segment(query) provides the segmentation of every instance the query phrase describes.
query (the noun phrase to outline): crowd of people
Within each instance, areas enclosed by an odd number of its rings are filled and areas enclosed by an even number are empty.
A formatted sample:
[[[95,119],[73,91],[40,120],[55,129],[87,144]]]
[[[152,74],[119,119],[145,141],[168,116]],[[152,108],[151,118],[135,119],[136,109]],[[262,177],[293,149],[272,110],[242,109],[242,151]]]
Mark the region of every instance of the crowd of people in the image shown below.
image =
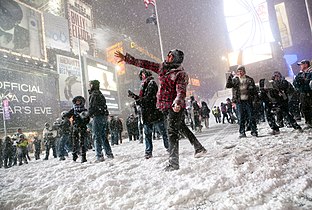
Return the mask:
[[[139,78],[141,82],[139,94],[128,90],[128,97],[133,99],[133,111],[125,121],[126,129],[129,141],[145,142],[144,158],[149,159],[153,157],[153,139],[160,137],[163,141],[164,149],[168,152],[169,162],[164,171],[171,171],[179,169],[179,139],[183,137],[187,138],[193,146],[195,151],[194,158],[203,157],[208,152],[198,140],[194,133],[201,132],[204,124],[209,129],[210,111],[214,116],[216,123],[239,124],[239,138],[245,138],[247,131],[251,131],[252,136],[258,137],[257,123],[266,121],[272,130],[271,135],[279,134],[279,129],[286,125],[302,133],[303,129],[297,122],[303,116],[305,120],[306,128],[312,128],[312,117],[311,113],[312,99],[312,73],[309,60],[303,60],[297,64],[302,68],[300,72],[295,78],[293,85],[285,79],[281,73],[277,71],[273,72],[271,80],[261,79],[258,87],[252,77],[246,75],[246,66],[238,66],[237,71],[232,73],[227,79],[226,87],[232,89],[232,99],[228,98],[218,106],[214,106],[211,110],[205,101],[197,102],[194,96],[186,97],[186,88],[188,84],[188,76],[182,65],[184,54],[179,50],[173,50],[168,53],[165,61],[161,64],[135,58],[128,53],[124,55],[120,51],[115,51],[115,56],[128,64],[140,67]],[[45,123],[41,139],[37,134],[30,142],[19,128],[13,136],[6,136],[0,143],[0,167],[8,168],[13,166],[26,164],[30,161],[29,150],[33,148],[35,159],[39,160],[44,145],[45,149],[44,161],[49,159],[51,148],[53,157],[63,161],[71,153],[73,162],[80,158],[81,164],[87,161],[86,152],[91,149],[95,150],[96,162],[104,162],[104,155],[108,158],[114,158],[111,146],[121,144],[123,137],[123,120],[116,116],[110,116],[106,104],[106,100],[100,89],[100,82],[92,79],[89,83],[89,108],[85,107],[86,99],[81,96],[74,97],[72,101],[73,105],[72,109],[63,111],[53,124]],[[152,71],[159,75],[159,87],[154,79]]]

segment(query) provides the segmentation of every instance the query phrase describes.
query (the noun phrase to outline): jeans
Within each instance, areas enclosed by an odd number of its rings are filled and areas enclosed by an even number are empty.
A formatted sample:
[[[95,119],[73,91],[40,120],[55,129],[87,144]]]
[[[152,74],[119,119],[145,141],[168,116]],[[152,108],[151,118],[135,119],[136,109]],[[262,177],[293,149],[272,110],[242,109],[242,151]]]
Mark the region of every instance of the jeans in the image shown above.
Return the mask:
[[[242,101],[239,103],[237,103],[236,107],[238,111],[239,127],[239,133],[241,134],[245,134],[246,123],[248,123],[251,129],[251,133],[253,134],[257,134],[257,129],[256,122],[253,109],[251,102],[247,101]]]
[[[92,128],[94,140],[96,154],[97,158],[103,157],[102,148],[104,148],[106,156],[113,156],[110,144],[109,143],[107,137],[106,139],[107,120],[107,116],[101,115],[98,116],[94,116],[93,119],[92,124]]]
[[[59,146],[59,155],[60,157],[64,157],[67,153],[66,148],[65,150],[65,146],[69,139],[70,134],[68,133],[64,133],[60,139]]]
[[[157,122],[153,125],[159,128],[158,129],[161,134],[163,139],[164,147],[167,149],[169,149],[168,133],[167,128],[167,122],[164,120],[162,120]]]
[[[145,139],[146,148],[145,150],[145,154],[152,155],[153,147],[152,140],[153,124],[154,123],[144,123],[143,125],[144,129]]]
[[[119,137],[119,131],[117,130],[112,130],[111,133],[111,145],[115,145],[114,144],[118,145]]]

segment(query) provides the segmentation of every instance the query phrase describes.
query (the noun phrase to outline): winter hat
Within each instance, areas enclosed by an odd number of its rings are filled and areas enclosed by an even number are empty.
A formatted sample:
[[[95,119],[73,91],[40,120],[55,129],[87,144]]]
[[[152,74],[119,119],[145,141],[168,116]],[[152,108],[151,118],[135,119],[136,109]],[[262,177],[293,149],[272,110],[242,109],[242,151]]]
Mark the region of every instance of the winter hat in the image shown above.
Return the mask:
[[[244,72],[245,74],[246,72],[245,66],[241,65],[238,65],[237,70],[238,71],[239,70]]]
[[[150,71],[143,68],[141,68],[139,73],[139,77],[141,81],[142,79],[142,74],[144,73],[146,77],[152,76],[152,73]]]
[[[97,80],[92,80],[88,82],[91,84],[92,84],[92,88],[90,89],[95,90],[99,90],[100,84],[101,83]]]
[[[84,97],[80,96],[77,96],[73,98],[72,103],[75,104],[76,104],[76,101],[79,100],[81,101],[81,106],[84,106],[85,102],[85,101]]]
[[[308,64],[306,65],[310,66],[310,61],[305,59],[303,60],[301,60],[301,61],[297,63],[297,65]]]
[[[274,80],[276,76],[279,76],[281,80],[283,78],[281,73],[279,71],[275,71],[272,75],[272,80]]]
[[[169,51],[168,55],[171,54],[172,54],[174,58],[172,63],[175,64],[180,64],[182,63],[184,59],[184,55],[183,51],[176,49]]]

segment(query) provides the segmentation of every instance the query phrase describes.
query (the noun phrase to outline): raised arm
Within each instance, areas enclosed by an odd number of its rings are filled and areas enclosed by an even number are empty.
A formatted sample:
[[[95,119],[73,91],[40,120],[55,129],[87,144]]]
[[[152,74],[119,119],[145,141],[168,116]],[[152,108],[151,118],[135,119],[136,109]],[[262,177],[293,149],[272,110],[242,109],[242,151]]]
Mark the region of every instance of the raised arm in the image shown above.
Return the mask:
[[[119,51],[117,51],[114,53],[115,57],[119,58],[119,62],[125,61],[126,63],[139,67],[150,70],[158,74],[160,66],[160,64],[158,63],[153,62],[145,60],[137,59],[130,55],[131,54],[126,53],[126,55],[123,54]]]

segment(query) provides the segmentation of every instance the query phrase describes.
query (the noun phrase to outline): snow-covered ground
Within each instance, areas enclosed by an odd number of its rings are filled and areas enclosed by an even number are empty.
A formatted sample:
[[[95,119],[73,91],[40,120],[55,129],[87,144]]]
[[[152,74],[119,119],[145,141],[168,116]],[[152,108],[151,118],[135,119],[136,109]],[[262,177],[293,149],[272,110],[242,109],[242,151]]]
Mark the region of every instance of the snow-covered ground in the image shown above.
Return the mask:
[[[61,210],[78,209],[121,210],[125,209],[162,210],[175,209],[179,210],[192,209],[268,209],[276,210],[295,209],[312,209],[312,140],[310,132],[298,133],[289,128],[282,128],[280,135],[274,136],[267,135],[269,126],[265,123],[259,126],[260,138],[251,137],[249,132],[246,139],[238,139],[237,125],[214,125],[197,136],[208,151],[207,156],[199,159],[194,159],[194,149],[186,139],[180,140],[180,169],[172,172],[163,171],[168,157],[161,140],[154,140],[154,157],[148,160],[144,159],[144,145],[124,140],[124,144],[112,147],[115,157],[112,161],[107,159],[101,163],[95,163],[94,151],[89,151],[87,157],[88,163],[73,162],[70,158],[62,162],[53,158],[47,161],[33,159],[29,164],[7,169],[0,169],[0,210],[17,209],[30,209],[34,210],[51,209]]]

